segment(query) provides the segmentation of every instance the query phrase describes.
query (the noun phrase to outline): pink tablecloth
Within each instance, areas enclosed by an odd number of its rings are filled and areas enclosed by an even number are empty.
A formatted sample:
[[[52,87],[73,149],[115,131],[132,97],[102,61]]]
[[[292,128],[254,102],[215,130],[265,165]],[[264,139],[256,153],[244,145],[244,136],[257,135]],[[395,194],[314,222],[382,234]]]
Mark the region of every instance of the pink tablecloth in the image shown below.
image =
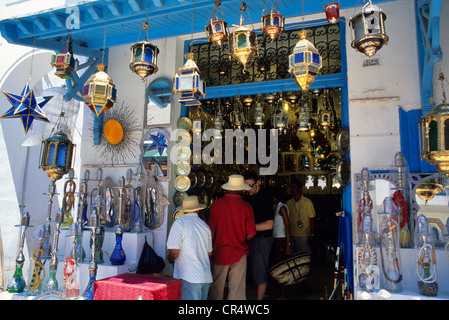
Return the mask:
[[[139,299],[148,300],[179,300],[181,295],[181,280],[163,276],[146,275],[129,273],[119,275],[99,280],[94,283],[94,300],[135,300]]]

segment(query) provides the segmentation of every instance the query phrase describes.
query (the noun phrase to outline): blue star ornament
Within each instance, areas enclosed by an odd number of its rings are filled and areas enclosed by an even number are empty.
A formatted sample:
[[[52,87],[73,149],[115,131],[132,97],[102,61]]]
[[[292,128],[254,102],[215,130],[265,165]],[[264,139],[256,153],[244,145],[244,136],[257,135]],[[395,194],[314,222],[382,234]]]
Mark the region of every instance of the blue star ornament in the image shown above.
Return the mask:
[[[46,116],[42,110],[44,106],[53,96],[45,97],[40,97],[36,98],[34,94],[33,90],[31,90],[28,81],[20,95],[9,93],[3,91],[8,100],[13,106],[4,114],[0,118],[1,119],[17,118],[21,118],[26,135],[34,119],[49,122],[48,118]]]
[[[162,155],[162,154],[167,147],[167,145],[165,141],[165,137],[163,134],[159,133],[155,134],[157,135],[152,135],[151,134],[152,142],[148,148],[151,149],[156,149],[159,153],[161,157]]]

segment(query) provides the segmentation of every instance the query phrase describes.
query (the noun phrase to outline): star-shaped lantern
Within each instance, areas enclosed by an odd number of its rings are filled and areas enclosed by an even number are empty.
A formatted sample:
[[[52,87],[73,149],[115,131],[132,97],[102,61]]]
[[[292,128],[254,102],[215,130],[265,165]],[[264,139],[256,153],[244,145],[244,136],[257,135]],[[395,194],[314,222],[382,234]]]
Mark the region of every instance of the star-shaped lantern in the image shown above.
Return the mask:
[[[13,106],[4,114],[0,118],[0,119],[17,118],[21,118],[26,135],[34,119],[49,122],[48,118],[46,116],[42,110],[44,106],[53,96],[45,97],[35,97],[34,93],[32,89],[31,90],[28,81],[20,95],[9,93],[2,91],[6,96],[8,100]]]
[[[151,135],[152,141],[152,142],[148,147],[148,149],[156,149],[159,153],[161,157],[164,151],[167,147],[166,139],[164,135],[162,133],[158,133],[155,135]]]

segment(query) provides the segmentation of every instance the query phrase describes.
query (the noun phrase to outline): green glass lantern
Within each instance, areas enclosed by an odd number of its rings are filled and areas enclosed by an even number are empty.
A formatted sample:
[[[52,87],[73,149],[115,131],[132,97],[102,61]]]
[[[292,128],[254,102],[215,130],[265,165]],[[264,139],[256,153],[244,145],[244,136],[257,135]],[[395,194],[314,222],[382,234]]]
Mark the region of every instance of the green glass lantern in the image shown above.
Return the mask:
[[[54,53],[51,59],[51,66],[56,68],[55,75],[63,79],[72,79],[71,73],[76,70],[76,61],[73,54],[72,44],[72,40],[70,35],[68,35],[65,42],[64,46],[58,54]]]
[[[131,46],[131,62],[129,68],[135,73],[143,79],[153,74],[156,74],[158,70],[157,63],[157,57],[159,53],[159,49],[156,46],[145,40],[136,43]]]
[[[60,179],[71,170],[74,145],[65,133],[61,129],[52,136],[42,142],[41,149],[41,157],[40,166],[50,179],[55,181]]]
[[[117,97],[116,95],[117,93],[115,86],[108,74],[104,72],[106,66],[104,64],[100,64],[97,66],[98,72],[94,73],[89,79],[84,86],[83,91],[83,97],[84,101],[89,108],[98,116],[105,111],[111,108],[115,102]]]
[[[449,104],[445,103],[441,103],[434,108],[434,110],[419,120],[421,152],[421,159],[425,159],[430,163],[436,167],[437,171],[449,176]]]
[[[307,37],[307,30],[302,30],[298,32],[301,40],[296,44],[292,54],[289,57],[289,72],[293,74],[295,83],[303,89],[301,90],[307,90],[312,83],[322,67],[322,58],[318,51],[312,43],[306,39]]]

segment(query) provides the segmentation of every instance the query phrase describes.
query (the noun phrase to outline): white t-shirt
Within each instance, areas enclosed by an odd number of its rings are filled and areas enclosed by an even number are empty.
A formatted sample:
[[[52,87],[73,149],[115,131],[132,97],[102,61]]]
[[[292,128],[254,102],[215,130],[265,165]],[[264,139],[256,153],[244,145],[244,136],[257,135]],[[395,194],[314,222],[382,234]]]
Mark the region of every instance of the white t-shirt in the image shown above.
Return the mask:
[[[167,242],[167,249],[180,249],[179,254],[174,263],[173,278],[181,279],[193,283],[212,283],[212,277],[208,252],[212,252],[212,242],[211,231],[208,225],[199,217],[196,212],[185,214],[174,222],[170,231]]]
[[[279,214],[281,207],[283,207],[284,206],[287,211],[287,218],[289,214],[288,208],[284,203],[280,202],[279,202],[276,207],[274,216],[273,237],[274,238],[282,238],[286,237],[285,226],[283,219],[283,217]]]

